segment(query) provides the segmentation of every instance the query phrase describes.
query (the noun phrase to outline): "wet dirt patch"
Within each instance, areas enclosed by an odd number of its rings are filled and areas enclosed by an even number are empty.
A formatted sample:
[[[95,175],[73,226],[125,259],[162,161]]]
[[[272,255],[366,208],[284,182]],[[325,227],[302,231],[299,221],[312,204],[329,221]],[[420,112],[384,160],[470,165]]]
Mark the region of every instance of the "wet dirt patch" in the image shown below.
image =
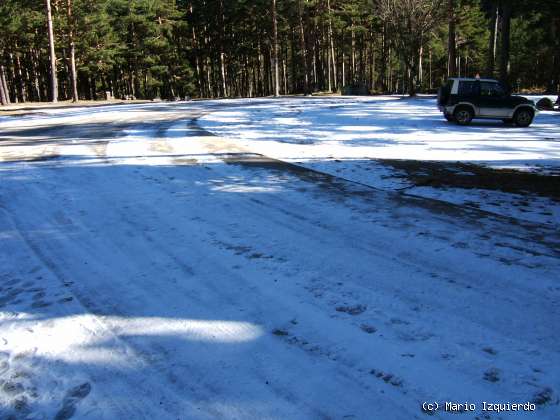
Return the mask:
[[[196,165],[198,164],[198,160],[197,159],[183,158],[176,158],[178,159],[173,159],[173,163],[177,165],[185,165],[187,166],[192,165]]]
[[[13,156],[8,156],[4,158],[0,159],[0,161],[11,163],[30,162],[43,162],[55,160],[62,158],[60,154],[44,154],[46,155],[28,156],[21,155]]]
[[[402,160],[377,160],[382,164],[390,167],[399,172],[395,177],[405,178],[416,187],[426,186],[471,189],[481,189],[494,190],[511,193],[522,194],[530,193],[560,201],[560,175],[546,175],[508,169],[494,169],[470,163]]]

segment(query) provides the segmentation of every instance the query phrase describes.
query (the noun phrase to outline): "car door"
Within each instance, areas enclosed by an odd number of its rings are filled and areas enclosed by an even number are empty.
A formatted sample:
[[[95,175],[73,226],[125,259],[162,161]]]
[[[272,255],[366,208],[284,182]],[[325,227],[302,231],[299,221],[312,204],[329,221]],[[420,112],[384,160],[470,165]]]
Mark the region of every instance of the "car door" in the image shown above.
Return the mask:
[[[492,117],[497,117],[501,118],[509,116],[509,108],[507,104],[507,96],[505,91],[501,85],[497,82],[481,81],[480,84],[480,94],[479,103],[481,116]]]
[[[467,103],[473,105],[475,109],[475,114],[479,116],[479,96],[480,84],[478,81],[468,80],[460,81],[458,89],[457,102],[460,103]]]

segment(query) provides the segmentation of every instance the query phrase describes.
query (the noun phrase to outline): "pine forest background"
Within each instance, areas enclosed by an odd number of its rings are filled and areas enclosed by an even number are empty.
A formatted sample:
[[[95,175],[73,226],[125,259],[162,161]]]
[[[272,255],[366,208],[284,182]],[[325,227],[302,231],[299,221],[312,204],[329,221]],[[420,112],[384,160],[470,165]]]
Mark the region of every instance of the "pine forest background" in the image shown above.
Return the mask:
[[[0,98],[3,105],[16,102],[69,100],[119,98],[123,99],[247,97],[344,91],[350,87],[375,93],[401,93],[434,92],[448,75],[498,77],[516,91],[544,91],[557,94],[560,77],[560,0],[0,0]]]

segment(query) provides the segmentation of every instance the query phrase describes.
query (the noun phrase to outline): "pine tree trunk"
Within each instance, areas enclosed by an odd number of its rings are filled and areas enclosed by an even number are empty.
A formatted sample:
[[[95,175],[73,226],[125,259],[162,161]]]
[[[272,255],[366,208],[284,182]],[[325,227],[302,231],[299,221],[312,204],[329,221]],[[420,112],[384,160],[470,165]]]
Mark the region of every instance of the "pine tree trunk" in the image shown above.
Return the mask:
[[[330,49],[331,48],[327,47],[327,71],[328,91],[332,93],[332,81],[331,62],[331,56]],[[329,41],[327,38],[327,42],[329,42]],[[328,38],[328,34],[327,37]]]
[[[336,56],[335,52],[333,35],[332,22],[332,16],[331,18],[332,13],[331,9],[330,0],[327,0],[328,18],[328,34],[330,45],[330,52],[332,63],[333,79],[334,89],[337,90],[338,86],[337,75],[336,60]]]
[[[286,96],[288,94],[288,90],[287,73],[287,67],[286,60],[287,62],[286,56],[285,56],[282,61],[282,65],[283,83],[283,92]]]
[[[500,63],[500,79],[502,83],[509,87],[510,65],[510,32],[511,22],[512,6],[509,1],[504,1],[502,8],[502,27],[501,40]]]
[[[490,33],[488,51],[486,72],[488,77],[494,77],[495,63],[496,59],[497,43],[498,32],[499,14],[499,8],[494,2],[492,5],[492,16],[490,24]]]
[[[56,65],[55,44],[53,29],[53,25],[51,5],[51,0],[46,0],[46,8],[48,29],[49,49],[50,55],[51,81],[51,99],[53,103],[58,102],[58,85]]]
[[[17,81],[14,62],[13,57],[13,53],[8,53],[9,61],[9,65],[6,69],[8,74],[7,79],[11,82],[9,92],[15,103],[19,103],[18,91],[17,86],[18,82]]]
[[[220,18],[220,38],[219,42],[220,46],[220,69],[221,83],[222,93],[223,97],[228,97],[228,94],[226,80],[225,55],[224,47],[225,35],[225,18],[224,11],[223,0],[220,0],[219,4]]]
[[[0,66],[0,105],[5,106],[9,104],[9,99],[6,93],[6,89],[4,87],[2,73],[3,75],[3,67]]]
[[[355,53],[356,47],[354,21],[352,18],[351,27],[351,59],[350,80],[350,84],[354,84],[355,81],[356,83],[356,51]]]
[[[77,78],[76,67],[75,52],[74,31],[73,8],[73,4],[72,0],[67,0],[68,33],[69,50],[70,58],[70,80],[72,96],[72,102],[78,102]]]
[[[309,82],[310,78],[309,75],[308,56],[306,48],[305,35],[305,31],[303,21],[303,7],[302,0],[298,0],[298,10],[299,24],[300,46],[303,61],[304,75],[304,94],[310,94],[309,86]]]
[[[387,31],[387,26],[384,22],[381,37],[381,67],[379,73],[379,77],[381,85],[381,89],[382,93],[386,93],[388,90],[388,81],[387,77],[388,71],[387,73],[388,65],[388,54]]]
[[[41,96],[41,89],[39,77],[39,71],[38,67],[39,67],[36,57],[35,52],[32,48],[29,52],[30,53],[31,61],[31,66],[33,78],[33,87],[36,101],[41,101],[42,97]]]
[[[4,106],[8,105],[7,101],[5,97],[4,90],[2,89],[0,89],[0,105]]]
[[[2,92],[3,100],[3,105],[10,105],[11,103],[8,86],[7,83],[5,74],[5,70],[4,66],[0,64],[0,91]]]
[[[414,63],[410,65],[409,64],[407,71],[407,73],[408,93],[410,97],[416,96],[416,78],[417,70],[415,65]]]
[[[313,85],[313,90],[317,89],[318,83],[317,66],[317,62],[316,58],[317,54],[315,43],[313,46],[312,55],[312,65]]]
[[[558,94],[560,91],[560,39],[559,41],[560,33],[560,15],[552,19],[552,24],[550,30],[551,39],[555,40],[553,49],[552,60],[552,65],[550,71],[548,84],[547,89],[548,93],[554,94]],[[560,7],[559,12],[560,14]]]
[[[456,32],[455,9],[455,0],[448,0],[448,26],[449,30],[448,41],[448,77],[452,77],[455,76],[457,71],[456,66]]]
[[[208,97],[213,97],[213,86],[211,72],[211,64],[212,64],[209,57],[206,57],[206,83],[208,91]]]
[[[280,93],[279,74],[278,46],[278,34],[277,21],[276,0],[272,0],[272,9],[273,31],[273,64],[274,70],[273,68],[274,74],[274,96],[278,97]]]
[[[421,88],[423,84],[423,46],[421,45],[419,50],[418,65],[418,81]]]
[[[345,87],[346,85],[346,73],[345,58],[344,49],[342,52],[342,87]]]
[[[15,60],[16,70],[19,82],[19,94],[22,100],[22,102],[27,102],[27,96],[26,81],[23,75],[20,57],[18,53],[16,52],[15,56]],[[17,43],[16,45],[16,50],[17,48]]]
[[[376,52],[375,48],[372,47],[371,66],[371,89],[374,93],[377,87],[376,82]],[[372,35],[372,40],[373,38],[373,32]]]
[[[198,93],[200,97],[204,97],[203,84],[204,84],[203,75],[201,68],[199,53],[197,33],[196,32],[195,26],[193,23],[191,32],[193,33],[191,38],[192,44],[191,43],[193,54],[194,54],[196,75],[196,81],[198,89]],[[192,1],[189,6],[189,11],[191,16],[193,16],[193,6]]]

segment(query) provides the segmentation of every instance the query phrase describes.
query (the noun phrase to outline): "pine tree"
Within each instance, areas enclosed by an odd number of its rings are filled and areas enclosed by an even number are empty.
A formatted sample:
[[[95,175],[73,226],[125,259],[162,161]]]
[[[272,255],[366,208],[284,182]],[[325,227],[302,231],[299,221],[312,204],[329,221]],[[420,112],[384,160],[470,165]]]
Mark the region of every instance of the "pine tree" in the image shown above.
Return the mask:
[[[51,4],[51,0],[45,0],[46,8],[46,15],[48,31],[49,49],[50,61],[51,83],[51,99],[53,103],[58,102],[58,87],[57,66],[57,62],[55,50],[55,44],[53,24],[52,11]]]

